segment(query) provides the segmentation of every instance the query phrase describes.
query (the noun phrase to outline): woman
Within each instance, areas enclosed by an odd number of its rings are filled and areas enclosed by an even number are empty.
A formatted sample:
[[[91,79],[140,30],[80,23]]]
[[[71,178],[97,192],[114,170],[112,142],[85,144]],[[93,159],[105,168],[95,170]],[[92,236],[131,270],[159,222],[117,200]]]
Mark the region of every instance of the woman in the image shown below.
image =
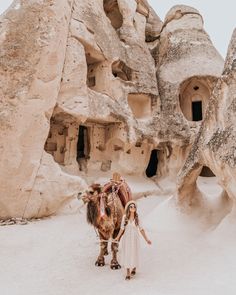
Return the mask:
[[[131,200],[126,204],[125,209],[125,213],[122,219],[121,227],[118,235],[115,240],[118,242],[123,234],[122,241],[122,249],[121,258],[122,264],[127,270],[126,280],[130,280],[131,276],[136,274],[136,269],[139,265],[139,247],[140,249],[139,240],[139,231],[150,246],[151,242],[147,237],[144,230],[141,225],[137,212],[137,205],[135,201]]]

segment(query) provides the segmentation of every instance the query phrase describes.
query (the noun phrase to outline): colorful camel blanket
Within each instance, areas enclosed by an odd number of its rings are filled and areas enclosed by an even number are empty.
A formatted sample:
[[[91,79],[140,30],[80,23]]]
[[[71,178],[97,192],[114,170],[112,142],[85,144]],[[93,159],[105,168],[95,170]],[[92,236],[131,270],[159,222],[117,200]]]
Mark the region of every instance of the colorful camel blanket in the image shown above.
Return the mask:
[[[112,178],[108,183],[104,185],[103,190],[106,193],[112,193],[110,192],[116,193],[119,197],[121,201],[123,206],[125,207],[126,203],[131,200],[132,200],[132,196],[131,191],[128,185],[123,178],[119,181],[114,181]]]

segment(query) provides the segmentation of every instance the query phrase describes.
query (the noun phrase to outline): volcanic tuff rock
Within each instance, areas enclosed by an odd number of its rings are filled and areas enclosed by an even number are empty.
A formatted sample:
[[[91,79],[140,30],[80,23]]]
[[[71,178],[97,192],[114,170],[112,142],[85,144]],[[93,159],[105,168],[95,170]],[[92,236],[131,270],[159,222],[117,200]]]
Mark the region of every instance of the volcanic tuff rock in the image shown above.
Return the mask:
[[[5,219],[13,217],[26,218],[46,216],[57,212],[63,205],[76,197],[78,191],[85,188],[90,175],[116,171],[126,174],[169,177],[174,181],[186,158],[195,139],[216,82],[221,75],[223,68],[223,60],[215,49],[203,27],[203,19],[196,9],[186,6],[175,6],[168,12],[164,24],[145,0],[37,0],[29,1],[17,0],[1,18],[0,39],[0,149],[1,153],[0,184],[0,217]],[[217,130],[209,146],[222,148],[220,138],[225,140],[233,134],[228,122],[229,127],[221,135],[222,129]],[[224,160],[232,168],[231,148]],[[232,72],[230,66],[226,66],[222,77],[231,76]],[[226,82],[220,84],[221,77],[215,89],[222,91]],[[207,111],[203,127],[209,116]],[[206,164],[199,160],[199,167]],[[232,120],[232,115],[228,115],[228,121]],[[231,92],[232,84],[227,89]],[[217,169],[213,167],[215,174]]]
[[[16,1],[1,19],[0,72],[0,101],[1,105],[0,118],[1,123],[0,142],[1,165],[0,172],[0,218],[15,217],[31,217],[51,214],[57,211],[58,207],[75,193],[75,190],[85,187],[85,183],[78,177],[67,175],[65,178],[59,167],[44,150],[44,146],[50,125],[50,118],[58,98],[65,56],[69,23],[71,18],[72,1]],[[58,184],[64,191],[58,194]],[[51,170],[55,170],[52,177]],[[37,188],[39,182],[43,184]]]
[[[198,11],[191,7],[183,5],[176,5],[167,14],[161,31],[158,58],[157,76],[161,103],[161,116],[164,122],[163,127],[159,132],[159,136],[167,145],[172,152],[168,160],[169,174],[175,175],[180,169],[184,161],[195,138],[195,136],[200,126],[200,121],[203,116],[215,82],[222,72],[223,68],[223,60],[214,47],[208,35],[204,30],[202,17]],[[193,109],[194,104],[199,101],[201,102],[201,114],[198,114],[198,109]],[[194,117],[197,115],[201,115],[202,117]]]
[[[202,195],[197,186],[196,181],[203,166],[209,167],[217,177],[221,186],[224,190],[222,194],[222,200],[228,203],[229,208],[234,208],[236,193],[235,180],[236,182],[236,149],[235,145],[236,137],[236,123],[235,119],[236,103],[236,30],[234,32],[228,50],[223,72],[221,76],[217,81],[215,86],[206,111],[205,118],[197,135],[192,148],[184,166],[179,176],[178,183],[178,198],[180,202],[188,205],[199,204],[202,200]]]
[[[145,42],[146,25],[149,13],[149,7],[146,1],[99,1],[36,0],[32,1],[15,1],[11,8],[1,17],[0,60],[1,106],[0,119],[1,123],[0,144],[1,155],[0,184],[1,218],[42,216],[54,213],[65,202],[76,196],[78,191],[85,187],[85,183],[79,174],[76,156],[78,129],[81,123],[89,122],[91,129],[101,130],[102,139],[109,128],[120,131],[126,142],[135,140],[136,136],[132,126],[137,124],[127,98],[130,92],[134,113],[136,108],[135,95],[141,94],[140,98],[148,101],[147,113],[150,113],[151,97],[155,101],[158,96],[154,61]],[[148,36],[155,36],[159,20],[153,21],[153,12],[147,27]],[[54,126],[58,127],[56,143],[46,139],[53,133]],[[74,169],[67,168],[72,164],[76,165]],[[121,41],[120,34],[128,41]],[[95,154],[94,162],[98,161]],[[103,149],[101,142],[99,149]],[[105,159],[103,164],[109,161]]]

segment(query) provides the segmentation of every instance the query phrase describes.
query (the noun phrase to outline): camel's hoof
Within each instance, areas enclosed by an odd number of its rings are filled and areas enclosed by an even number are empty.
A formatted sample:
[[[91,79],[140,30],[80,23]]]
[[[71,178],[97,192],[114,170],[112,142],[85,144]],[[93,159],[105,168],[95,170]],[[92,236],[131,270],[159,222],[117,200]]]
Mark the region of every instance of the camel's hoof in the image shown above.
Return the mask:
[[[110,266],[112,270],[116,270],[121,268],[121,264],[120,266],[117,262],[117,264],[113,264]]]
[[[101,261],[96,261],[95,264],[95,266],[101,267],[105,266],[105,262]]]

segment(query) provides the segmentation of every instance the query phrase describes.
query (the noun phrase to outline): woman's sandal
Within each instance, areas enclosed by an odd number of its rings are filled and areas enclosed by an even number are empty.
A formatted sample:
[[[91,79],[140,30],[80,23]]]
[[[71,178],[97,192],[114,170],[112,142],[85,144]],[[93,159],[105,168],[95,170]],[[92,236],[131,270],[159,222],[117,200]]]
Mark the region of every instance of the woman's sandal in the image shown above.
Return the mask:
[[[125,278],[125,280],[130,280],[131,278],[130,274],[129,276],[128,274]]]
[[[131,275],[135,275],[136,274],[136,270],[134,268],[131,272]]]

